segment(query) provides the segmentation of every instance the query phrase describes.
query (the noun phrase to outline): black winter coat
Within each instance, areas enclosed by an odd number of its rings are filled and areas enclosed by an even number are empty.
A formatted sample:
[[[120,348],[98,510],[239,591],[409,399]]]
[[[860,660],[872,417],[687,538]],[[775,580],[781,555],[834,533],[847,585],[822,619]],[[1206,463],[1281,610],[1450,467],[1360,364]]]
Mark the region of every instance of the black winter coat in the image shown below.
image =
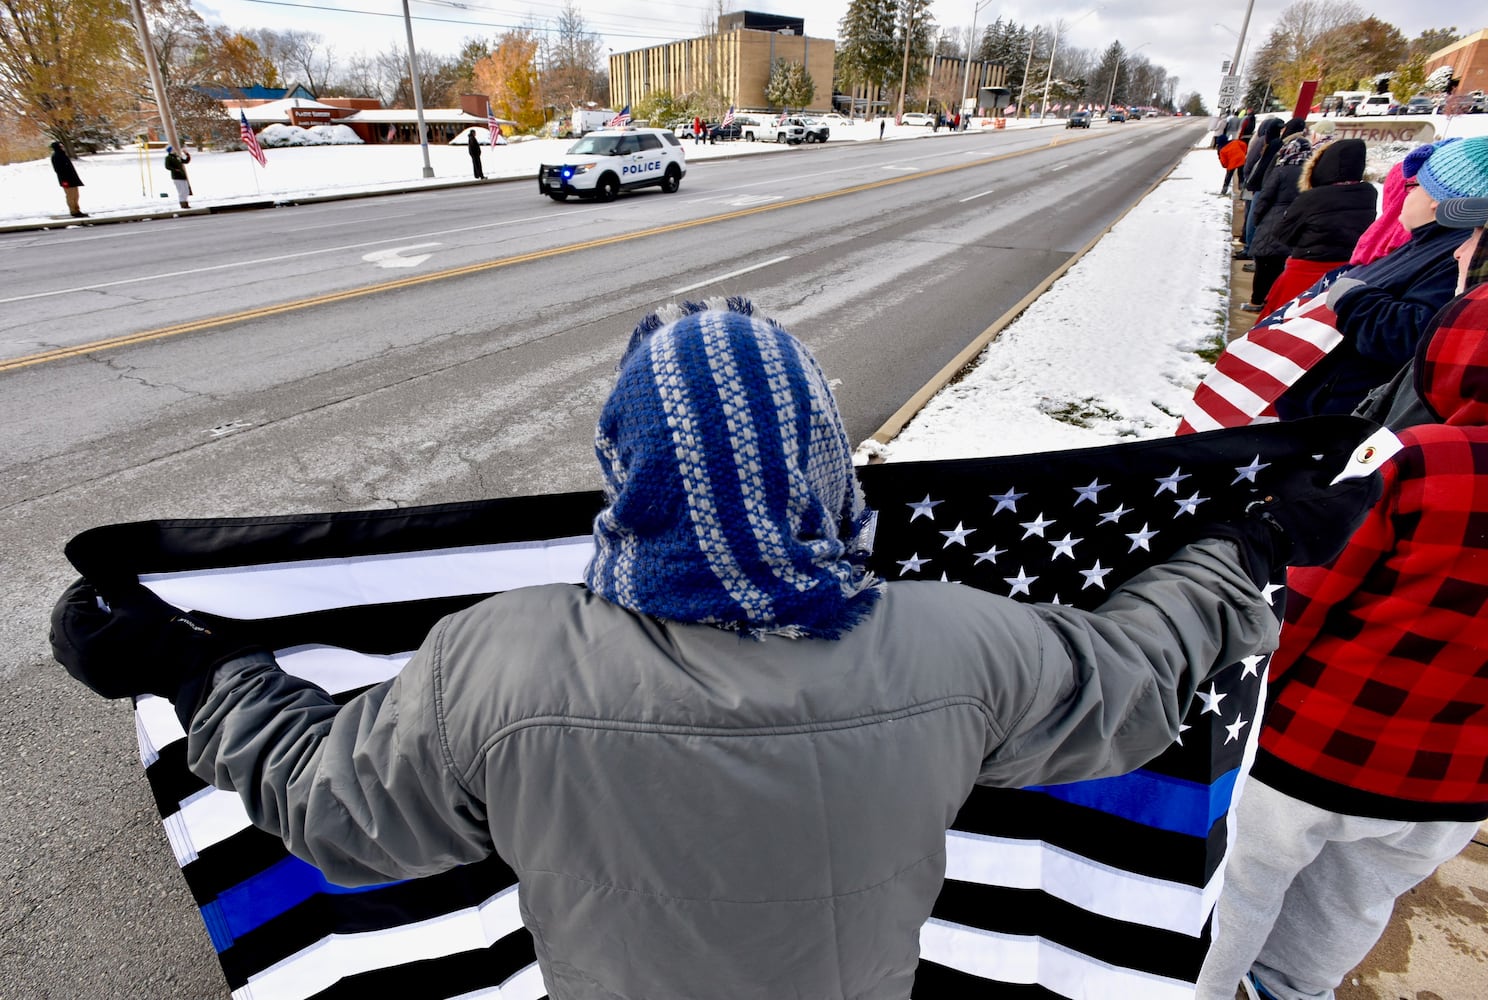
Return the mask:
[[[1255,232],[1249,249],[1253,257],[1288,256],[1290,252],[1288,244],[1279,239],[1277,235],[1287,211],[1299,194],[1299,181],[1302,175],[1304,163],[1293,164],[1272,164],[1266,172],[1265,180],[1252,202],[1251,212],[1255,222]]]
[[[1327,143],[1315,152],[1303,169],[1299,182],[1300,193],[1275,232],[1277,239],[1289,246],[1290,257],[1313,261],[1348,261],[1360,237],[1376,218],[1376,196],[1373,186],[1362,183],[1366,153],[1364,142],[1355,138]]]
[[[62,149],[55,149],[51,156],[51,164],[56,174],[60,187],[79,187],[84,186],[73,164]]]

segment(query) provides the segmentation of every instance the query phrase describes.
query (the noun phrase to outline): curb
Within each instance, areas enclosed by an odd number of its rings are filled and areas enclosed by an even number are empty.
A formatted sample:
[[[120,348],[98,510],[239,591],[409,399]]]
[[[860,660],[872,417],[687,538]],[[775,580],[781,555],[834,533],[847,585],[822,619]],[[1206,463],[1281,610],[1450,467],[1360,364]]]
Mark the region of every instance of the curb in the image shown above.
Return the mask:
[[[1182,156],[1137,198],[1068,259],[1038,283],[1023,297],[976,337],[915,393],[879,428],[858,447],[862,448],[871,441],[881,445],[888,445],[930,400],[933,396],[950,383],[973,363],[978,355],[1046,291],[1098,244],[1120,221],[1159,187],[1184,160]],[[875,451],[866,458],[867,464],[883,464],[883,457]]]

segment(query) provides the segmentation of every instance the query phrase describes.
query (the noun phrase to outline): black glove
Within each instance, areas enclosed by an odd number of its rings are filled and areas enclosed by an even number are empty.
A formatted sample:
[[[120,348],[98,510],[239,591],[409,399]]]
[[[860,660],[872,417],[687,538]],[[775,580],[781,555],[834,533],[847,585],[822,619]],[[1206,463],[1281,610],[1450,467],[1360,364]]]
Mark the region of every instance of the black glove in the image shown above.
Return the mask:
[[[1265,587],[1284,566],[1311,566],[1328,564],[1342,552],[1352,535],[1381,496],[1383,484],[1379,473],[1348,479],[1330,487],[1331,474],[1310,471],[1274,488],[1266,495],[1249,503],[1242,517],[1234,521],[1211,525],[1210,535],[1236,540],[1247,572],[1258,586]]]
[[[105,698],[119,698],[149,693],[172,700],[184,727],[202,700],[213,669],[222,662],[262,648],[218,629],[214,629],[165,602],[139,584],[113,591],[107,600],[87,581],[79,579],[66,589],[52,611],[50,639],[54,658],[76,679]]]

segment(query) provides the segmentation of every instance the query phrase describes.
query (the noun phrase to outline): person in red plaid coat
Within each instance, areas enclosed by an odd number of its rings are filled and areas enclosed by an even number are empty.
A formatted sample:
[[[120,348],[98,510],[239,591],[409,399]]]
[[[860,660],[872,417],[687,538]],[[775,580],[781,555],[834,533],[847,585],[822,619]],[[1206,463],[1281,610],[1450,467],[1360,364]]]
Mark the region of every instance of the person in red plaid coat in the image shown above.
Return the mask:
[[[1384,494],[1341,554],[1329,566],[1291,569],[1282,639],[1268,669],[1271,688],[1257,757],[1237,810],[1237,827],[1214,922],[1214,941],[1198,983],[1198,1000],[1232,1000],[1238,983],[1261,1000],[1325,1000],[1379,940],[1397,898],[1462,850],[1488,816],[1488,385],[1488,284],[1477,284],[1446,305],[1426,332],[1416,366],[1423,399],[1441,421],[1399,431],[1403,448],[1384,466]],[[1477,228],[1457,254],[1463,290],[1488,214],[1488,199],[1457,200]]]

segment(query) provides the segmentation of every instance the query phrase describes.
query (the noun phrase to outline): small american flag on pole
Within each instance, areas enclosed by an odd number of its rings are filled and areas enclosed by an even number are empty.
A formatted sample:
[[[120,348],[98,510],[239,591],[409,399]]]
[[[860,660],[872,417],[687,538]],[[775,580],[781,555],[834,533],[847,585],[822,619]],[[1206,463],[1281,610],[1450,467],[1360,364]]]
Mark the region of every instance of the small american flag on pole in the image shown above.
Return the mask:
[[[490,104],[488,102],[487,117],[487,124],[489,135],[489,144],[492,146],[505,144],[504,136],[496,119]]]
[[[621,127],[629,123],[631,119],[631,115],[629,106],[628,104],[607,123],[607,127]]]
[[[735,111],[733,106],[731,105],[724,116],[721,123],[724,127],[733,124],[735,119]]]
[[[254,133],[247,120],[244,112],[240,110],[240,138],[252,157],[257,161],[260,166],[266,166],[266,157]]]

